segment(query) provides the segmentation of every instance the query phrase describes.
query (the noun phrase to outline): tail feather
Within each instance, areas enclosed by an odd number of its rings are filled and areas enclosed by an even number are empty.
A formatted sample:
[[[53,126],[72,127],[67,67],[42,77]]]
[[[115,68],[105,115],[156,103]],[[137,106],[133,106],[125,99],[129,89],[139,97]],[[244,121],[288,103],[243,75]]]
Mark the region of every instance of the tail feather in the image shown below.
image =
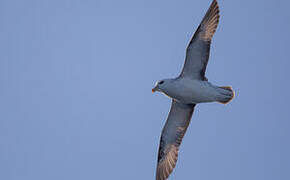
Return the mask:
[[[235,97],[235,93],[233,89],[231,88],[233,87],[227,86],[221,86],[223,87],[218,87],[222,90],[221,93],[223,95],[222,98],[219,99],[218,102],[223,104],[227,104]]]

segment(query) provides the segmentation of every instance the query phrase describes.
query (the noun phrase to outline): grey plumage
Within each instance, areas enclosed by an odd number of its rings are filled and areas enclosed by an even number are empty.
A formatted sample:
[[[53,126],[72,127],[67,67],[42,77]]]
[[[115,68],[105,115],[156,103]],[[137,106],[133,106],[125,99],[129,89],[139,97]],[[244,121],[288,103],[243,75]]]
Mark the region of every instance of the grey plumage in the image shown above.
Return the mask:
[[[180,144],[190,122],[191,117],[193,113],[195,105],[194,104],[190,105],[183,104],[176,101],[172,100],[171,110],[170,111],[165,125],[162,131],[162,135],[160,141],[158,156],[158,164],[157,168],[156,179],[159,180],[166,179],[172,171],[176,164]]]
[[[210,48],[211,40],[217,28],[219,20],[219,8],[216,0],[214,0],[210,6],[207,12],[199,26],[197,30],[193,36],[187,48],[186,53],[186,57],[183,69],[180,76],[183,77],[190,77],[195,79],[204,80],[205,80],[205,74],[206,68],[208,61],[210,52]]]
[[[166,180],[171,173],[176,165],[179,147],[189,124],[196,104],[210,102],[219,102],[225,104],[232,100],[234,93],[231,87],[219,87],[211,84],[205,76],[205,72],[209,57],[211,40],[216,30],[219,20],[219,8],[216,0],[213,0],[208,10],[196,31],[189,44],[186,51],[186,59],[181,73],[177,78],[171,79],[165,79],[156,83],[156,85],[152,90],[153,92],[158,91],[163,93],[172,99],[172,105],[165,125],[162,131],[158,154],[158,160],[156,172],[156,180]]]

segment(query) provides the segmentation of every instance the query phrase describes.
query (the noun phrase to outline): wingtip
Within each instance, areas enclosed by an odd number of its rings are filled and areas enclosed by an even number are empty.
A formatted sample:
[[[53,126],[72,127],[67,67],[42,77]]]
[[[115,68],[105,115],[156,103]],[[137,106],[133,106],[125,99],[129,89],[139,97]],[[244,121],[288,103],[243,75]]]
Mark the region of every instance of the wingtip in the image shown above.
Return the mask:
[[[214,34],[215,33],[218,26],[220,16],[219,13],[220,13],[219,6],[216,0],[213,0],[202,21],[200,25],[203,30],[203,33],[200,34],[202,39],[206,41],[211,41],[212,38]]]
[[[156,180],[166,180],[171,174],[176,166],[176,165],[178,158],[178,153],[179,149],[177,146],[173,145],[170,145],[165,148],[166,154],[162,159],[158,162],[156,172]]]

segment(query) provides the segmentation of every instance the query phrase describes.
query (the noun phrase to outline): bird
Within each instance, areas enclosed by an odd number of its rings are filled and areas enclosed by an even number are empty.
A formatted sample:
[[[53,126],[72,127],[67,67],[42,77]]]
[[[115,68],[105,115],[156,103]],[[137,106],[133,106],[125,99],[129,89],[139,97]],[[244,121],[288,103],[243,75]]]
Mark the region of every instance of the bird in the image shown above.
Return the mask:
[[[231,86],[218,86],[211,84],[205,76],[206,69],[208,62],[212,37],[216,31],[219,21],[219,7],[217,0],[213,0],[210,6],[197,29],[190,41],[187,47],[185,61],[183,68],[179,76],[174,78],[157,81],[151,92],[160,92],[172,99],[171,107],[164,127],[163,127],[160,140],[158,154],[156,172],[156,180],[166,180],[172,172],[176,165],[178,157],[178,153],[180,145],[189,125],[196,105],[200,103],[218,102],[224,104],[229,103],[235,96],[234,91]]]

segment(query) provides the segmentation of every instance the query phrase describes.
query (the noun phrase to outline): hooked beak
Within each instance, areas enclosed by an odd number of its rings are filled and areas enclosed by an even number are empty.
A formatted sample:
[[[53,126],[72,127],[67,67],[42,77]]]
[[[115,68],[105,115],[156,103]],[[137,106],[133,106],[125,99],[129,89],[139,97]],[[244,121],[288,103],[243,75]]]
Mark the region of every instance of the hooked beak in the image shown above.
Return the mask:
[[[152,89],[152,93],[156,92],[157,91],[157,87],[155,87]]]

